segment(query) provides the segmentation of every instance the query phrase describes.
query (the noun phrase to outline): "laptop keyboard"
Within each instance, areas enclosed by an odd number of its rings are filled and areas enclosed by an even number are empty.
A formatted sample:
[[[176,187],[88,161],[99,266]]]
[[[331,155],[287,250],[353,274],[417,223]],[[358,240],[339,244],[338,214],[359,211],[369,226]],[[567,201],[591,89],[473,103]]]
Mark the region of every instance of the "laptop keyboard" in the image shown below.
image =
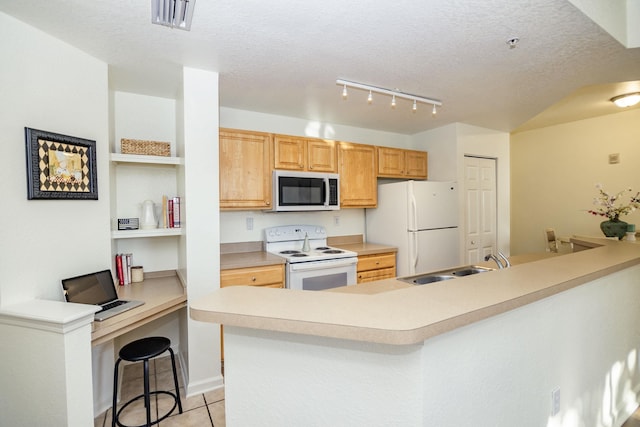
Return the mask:
[[[126,301],[118,300],[107,304],[103,305],[101,310],[100,311],[100,312],[103,311],[119,306],[126,303]]]

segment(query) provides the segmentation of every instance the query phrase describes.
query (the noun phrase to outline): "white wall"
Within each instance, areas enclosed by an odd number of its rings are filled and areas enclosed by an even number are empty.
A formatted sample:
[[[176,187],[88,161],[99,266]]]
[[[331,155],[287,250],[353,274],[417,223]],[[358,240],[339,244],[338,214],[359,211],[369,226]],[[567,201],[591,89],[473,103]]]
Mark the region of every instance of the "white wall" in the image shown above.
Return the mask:
[[[0,218],[4,225],[0,230],[0,307],[34,299],[63,300],[60,279],[106,268],[111,265],[109,215],[109,165],[107,65],[82,52],[0,12],[0,56],[4,59],[0,71],[0,143],[4,150],[0,179],[4,193]],[[26,391],[30,398],[4,402],[11,405],[11,411],[0,411],[0,425],[33,425],[43,423],[53,425],[86,425],[86,419],[81,421],[61,418],[61,414],[74,412],[60,406],[65,396],[83,396],[72,403],[88,409],[92,398],[90,382],[85,374],[90,368],[89,327],[79,339],[73,334],[65,336],[63,344],[50,346],[35,333],[32,337],[34,346],[17,345],[15,340],[4,334],[0,346],[0,353],[12,356],[3,360],[0,377],[13,379],[3,382],[2,398],[15,388],[17,396]],[[98,192],[99,200],[27,200],[25,143],[24,126],[96,141]],[[49,387],[34,388],[33,384],[41,384],[46,374],[42,370],[48,366],[51,376],[45,380],[60,393],[51,392]],[[22,422],[3,420],[12,413],[19,414]],[[41,359],[41,366],[34,357],[34,353]]]
[[[0,55],[3,59],[0,69],[0,91],[2,98],[0,105],[0,144],[3,148],[3,165],[0,169],[0,180],[3,184],[3,198],[0,220],[4,226],[0,228],[0,306],[36,298],[62,300],[60,279],[106,268],[111,265],[109,218],[109,166],[107,65],[82,52],[0,12]],[[98,190],[99,200],[27,200],[24,126],[96,141]]]
[[[439,128],[414,135],[414,147],[429,151],[429,179],[439,181],[453,180],[459,182],[462,190],[465,180],[464,156],[467,155],[497,159],[497,242],[498,250],[510,255],[510,170],[511,166],[510,157],[509,134],[507,133],[460,123],[455,123]],[[460,244],[462,258],[464,245],[465,227],[464,208],[459,211],[459,219],[461,239]],[[465,206],[465,196],[463,190],[459,195],[460,206]]]
[[[184,124],[184,146],[185,168],[184,175],[185,195],[185,224],[187,235],[182,239],[181,270],[186,275],[189,301],[207,294],[219,287],[220,253],[219,221],[218,124],[218,74],[191,68],[183,68],[183,93],[182,98],[183,112],[180,119]],[[194,321],[189,316],[183,328],[188,328],[188,344],[184,347],[185,335],[183,330],[181,351],[188,360],[188,384],[187,391],[188,395],[204,392],[223,385],[220,362],[220,329],[217,325]]]
[[[640,177],[637,172],[640,161],[640,108],[614,114],[513,134],[511,138],[511,169],[512,249],[514,253],[541,252],[546,247],[542,231],[549,226],[555,228],[557,236],[572,235],[602,236],[598,224],[606,218],[589,215],[586,211],[593,208],[593,200],[598,194],[594,184],[601,183],[607,191],[614,194],[630,187],[636,192],[640,190]],[[637,211],[620,219],[630,223],[640,224],[640,212]],[[619,164],[609,164],[608,155],[619,152],[620,160]]]

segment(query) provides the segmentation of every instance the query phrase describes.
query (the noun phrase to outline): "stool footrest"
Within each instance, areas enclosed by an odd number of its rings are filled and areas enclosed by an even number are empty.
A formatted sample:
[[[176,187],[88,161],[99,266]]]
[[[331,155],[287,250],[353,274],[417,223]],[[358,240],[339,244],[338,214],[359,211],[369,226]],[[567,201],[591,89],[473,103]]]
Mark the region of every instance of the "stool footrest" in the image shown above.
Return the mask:
[[[170,410],[162,416],[159,416],[158,419],[150,423],[149,425],[154,425],[165,419],[171,415],[178,405],[178,398],[175,393],[167,391],[152,391],[148,394],[153,395],[163,394],[171,396],[174,400],[174,403]],[[140,399],[142,399],[146,396],[144,394],[140,394],[127,402],[117,411],[116,418],[116,424],[121,427],[144,427],[148,425],[146,423],[138,426],[129,426],[124,424],[119,421],[121,414],[127,407],[135,402]]]

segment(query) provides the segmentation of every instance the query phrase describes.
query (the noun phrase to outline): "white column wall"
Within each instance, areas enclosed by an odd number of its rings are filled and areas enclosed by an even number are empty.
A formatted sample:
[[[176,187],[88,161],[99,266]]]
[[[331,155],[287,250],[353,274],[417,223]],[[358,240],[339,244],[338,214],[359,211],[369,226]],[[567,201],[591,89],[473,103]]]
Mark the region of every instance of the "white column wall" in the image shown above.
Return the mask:
[[[186,237],[183,241],[181,258],[181,271],[186,278],[187,284],[188,300],[202,296],[219,287],[220,263],[219,213],[218,124],[218,74],[191,68],[183,68],[184,81],[182,105],[183,115],[179,119],[179,128],[183,127],[184,135],[184,155],[185,159],[184,178],[185,223]],[[223,386],[220,363],[220,330],[218,325],[199,322],[186,318],[188,333],[188,342],[186,346],[182,335],[181,351],[188,351],[182,356],[188,358],[188,383],[187,392],[190,395]]]

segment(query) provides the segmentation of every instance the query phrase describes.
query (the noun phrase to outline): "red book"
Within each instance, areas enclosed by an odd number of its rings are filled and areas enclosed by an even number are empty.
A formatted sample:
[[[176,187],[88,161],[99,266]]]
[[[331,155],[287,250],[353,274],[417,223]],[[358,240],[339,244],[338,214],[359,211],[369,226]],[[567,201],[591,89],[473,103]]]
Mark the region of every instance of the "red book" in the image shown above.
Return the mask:
[[[173,203],[173,199],[169,199],[168,202],[168,211],[169,219],[168,224],[169,228],[173,228],[174,226],[174,214]]]
[[[124,285],[124,279],[123,272],[122,259],[121,255],[117,254],[115,258],[116,264],[117,278],[118,276],[119,285]]]

